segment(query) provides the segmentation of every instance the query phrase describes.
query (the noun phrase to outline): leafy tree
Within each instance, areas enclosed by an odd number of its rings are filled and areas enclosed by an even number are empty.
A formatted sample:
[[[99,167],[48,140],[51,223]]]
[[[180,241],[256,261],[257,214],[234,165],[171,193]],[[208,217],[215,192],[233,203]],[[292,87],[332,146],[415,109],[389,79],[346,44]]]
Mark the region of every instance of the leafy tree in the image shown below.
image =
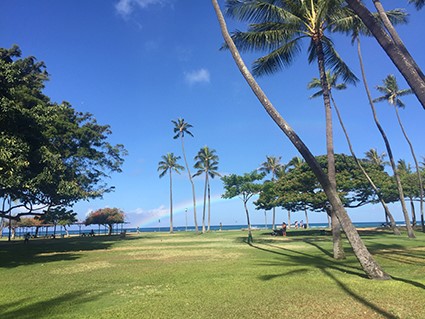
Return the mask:
[[[77,221],[76,214],[72,210],[68,210],[64,207],[56,207],[46,210],[42,216],[38,218],[42,224],[54,224],[54,229],[53,238],[57,237],[56,236],[56,227],[58,224],[63,226],[68,235],[66,227],[67,226]]]
[[[193,127],[192,125],[188,123],[182,118],[178,118],[177,121],[173,120],[171,121],[174,125],[174,130],[175,136],[172,138],[176,139],[179,138],[181,139],[182,149],[185,165],[192,188],[193,203],[194,221],[195,231],[198,232],[198,228],[196,208],[196,199],[194,181],[193,183],[192,177],[186,157],[186,155],[184,145],[184,138],[185,134],[187,134],[193,137],[193,134],[188,130]]]
[[[387,23],[389,22],[382,23],[383,12],[379,9],[381,19],[376,18],[361,1],[353,0],[345,0],[349,6],[358,16],[383,49],[406,80],[409,85],[412,89],[423,107],[425,108],[425,79],[422,72],[419,68],[414,60],[410,55],[393,28]],[[416,4],[417,8],[421,8],[423,5],[423,0],[413,0],[412,2]],[[380,1],[374,1],[375,5],[378,2]]]
[[[259,170],[266,173],[267,174],[271,173],[272,176],[271,181],[274,182],[277,175],[281,171],[283,167],[281,163],[280,164],[281,157],[270,156],[266,156],[266,161],[262,163]],[[275,227],[275,207],[272,207],[272,229],[276,228]]]
[[[405,196],[409,199],[411,208],[412,224],[414,227],[416,224],[416,215],[415,211],[414,200],[420,197],[420,191],[418,188],[418,181],[417,174],[413,174],[410,164],[407,164],[405,160],[399,160],[398,163],[397,168],[400,175],[401,183],[402,181]]]
[[[420,194],[419,193],[420,203],[420,209],[422,224],[422,228],[425,232],[425,227],[423,222],[424,218],[423,199],[424,198],[423,185],[419,165],[412,143],[409,138],[399,115],[398,108],[403,108],[406,106],[400,98],[401,97],[412,93],[412,89],[399,89],[396,79],[394,75],[388,75],[383,81],[383,86],[377,86],[378,91],[384,94],[384,95],[375,99],[374,98],[374,102],[387,101],[390,105],[394,107],[396,115],[399,125],[406,140],[409,146],[415,165],[417,177],[417,182]]]
[[[116,224],[124,223],[125,218],[125,214],[121,209],[115,208],[103,208],[92,212],[87,216],[85,221],[85,225],[92,225],[94,224],[99,225],[103,225],[108,227],[108,235],[112,234],[113,225]]]
[[[251,226],[248,208],[247,204],[252,197],[260,193],[262,189],[262,185],[255,182],[257,182],[264,178],[265,174],[263,173],[259,173],[256,171],[252,171],[254,172],[246,173],[242,176],[234,174],[221,177],[224,184],[224,189],[225,191],[222,197],[228,199],[233,198],[237,196],[241,198],[243,202],[247,220],[248,230],[248,242],[251,243],[252,241],[252,237]]]
[[[329,179],[323,171],[308,148],[289,125],[277,111],[249,71],[241,57],[239,52],[228,31],[226,23],[217,0],[212,0],[212,4],[225,42],[230,51],[235,62],[242,75],[266,111],[269,115],[300,153],[313,171],[323,188],[328,198],[338,217],[356,256],[364,271],[370,278],[377,279],[390,279],[389,275],[385,273],[367,249],[351,221],[338,196],[335,190],[330,183]]]
[[[163,159],[158,163],[158,170],[160,173],[159,177],[162,178],[167,173],[169,173],[170,183],[170,233],[173,233],[173,208],[172,185],[172,171],[174,171],[179,174],[181,170],[185,170],[183,169],[185,168],[176,162],[180,159],[180,156],[176,156],[172,153],[167,153],[167,155],[163,155],[161,158]]]
[[[2,205],[0,217],[17,219],[26,215],[42,215],[51,208],[69,206],[78,201],[101,197],[104,193],[112,191],[113,187],[108,186],[104,181],[113,172],[120,172],[126,152],[122,145],[111,145],[107,140],[111,132],[109,125],[100,125],[91,114],[76,112],[69,103],[64,102],[60,104],[52,103],[48,97],[41,92],[48,77],[44,64],[36,61],[35,57],[20,58],[21,51],[15,46],[10,49],[0,49],[0,122],[0,198],[4,203],[8,202],[12,205]]]
[[[195,157],[195,161],[196,161],[194,166],[197,171],[193,176],[198,176],[204,173],[205,175],[204,200],[203,212],[202,229],[202,233],[205,233],[205,221],[206,201],[207,191],[208,193],[208,231],[210,231],[210,188],[209,177],[213,178],[216,176],[221,176],[217,171],[218,167],[218,163],[219,157],[215,154],[216,150],[207,148],[209,146],[203,146]]]

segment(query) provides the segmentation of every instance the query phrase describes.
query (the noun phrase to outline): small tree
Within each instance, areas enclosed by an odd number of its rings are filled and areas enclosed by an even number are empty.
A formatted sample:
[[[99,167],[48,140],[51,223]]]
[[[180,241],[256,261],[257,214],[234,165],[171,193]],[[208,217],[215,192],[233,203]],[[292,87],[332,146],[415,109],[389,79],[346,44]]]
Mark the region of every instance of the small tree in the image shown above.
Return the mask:
[[[89,225],[94,224],[108,226],[108,235],[112,235],[112,228],[114,224],[124,223],[125,215],[123,211],[117,208],[103,208],[90,213],[87,217],[85,221],[85,225]]]
[[[44,224],[53,224],[54,226],[54,230],[53,237],[56,237],[56,227],[58,224],[63,225],[64,223],[68,225],[76,221],[77,220],[75,216],[77,215],[76,213],[63,207],[57,207],[53,208],[49,208],[48,210],[44,211],[43,215],[39,217],[40,221]]]
[[[254,182],[264,179],[265,173],[258,173],[256,170],[250,173],[246,173],[242,176],[234,174],[222,177],[224,185],[225,192],[221,197],[228,199],[233,198],[237,196],[241,198],[244,204],[247,219],[248,231],[248,243],[252,243],[252,237],[251,226],[247,204],[250,199],[255,195],[259,194],[262,189],[262,185]]]

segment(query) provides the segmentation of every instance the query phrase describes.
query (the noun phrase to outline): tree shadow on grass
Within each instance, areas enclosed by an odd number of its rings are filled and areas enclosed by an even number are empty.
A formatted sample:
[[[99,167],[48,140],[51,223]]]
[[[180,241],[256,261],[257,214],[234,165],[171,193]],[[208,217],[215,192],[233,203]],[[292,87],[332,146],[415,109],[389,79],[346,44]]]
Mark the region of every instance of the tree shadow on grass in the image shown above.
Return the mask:
[[[353,298],[374,311],[378,313],[385,318],[391,319],[395,319],[400,318],[390,313],[374,304],[350,289],[343,283],[336,278],[332,273],[321,267],[321,271],[327,276],[333,280],[342,290]]]
[[[97,236],[93,237],[74,237],[54,240],[50,239],[37,239],[31,240],[26,245],[23,241],[9,242],[0,242],[0,268],[13,268],[18,266],[69,260],[75,260],[81,257],[85,251],[103,250],[109,248],[117,242],[125,240],[139,239],[137,238],[127,238],[123,239],[118,236]]]
[[[72,293],[68,293],[54,298],[33,302],[24,306],[18,306],[29,302],[23,299],[0,305],[0,318],[5,319],[14,319],[18,318],[23,319],[28,319],[48,317],[52,318],[61,313],[64,308],[72,309],[70,307],[77,307],[82,304],[92,302],[98,299],[103,293],[95,293],[81,290]]]

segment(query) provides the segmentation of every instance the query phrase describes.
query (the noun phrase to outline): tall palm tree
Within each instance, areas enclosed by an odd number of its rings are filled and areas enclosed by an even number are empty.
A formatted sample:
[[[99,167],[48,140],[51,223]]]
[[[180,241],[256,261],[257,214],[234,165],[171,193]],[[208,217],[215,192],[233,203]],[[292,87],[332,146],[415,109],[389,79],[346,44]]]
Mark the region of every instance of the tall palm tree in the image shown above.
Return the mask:
[[[181,139],[182,151],[186,169],[187,169],[188,175],[191,185],[192,189],[193,205],[194,220],[195,232],[198,232],[198,228],[196,208],[196,198],[194,182],[193,182],[186,156],[184,145],[184,138],[185,134],[187,134],[193,137],[193,134],[188,130],[193,127],[192,125],[188,123],[182,118],[178,118],[177,120],[171,120],[174,125],[174,130],[175,136],[172,138],[176,139],[179,138]]]
[[[403,214],[406,224],[407,232],[409,238],[415,238],[415,235],[410,223],[408,214],[404,198],[404,194],[399,175],[398,175],[396,166],[389,141],[379,121],[376,110],[368,84],[362,57],[360,35],[370,35],[370,33],[363,23],[357,16],[351,16],[347,18],[347,23],[336,26],[336,31],[340,31],[351,34],[352,38],[352,43],[357,43],[357,51],[362,77],[363,83],[371,110],[372,112],[375,124],[384,141],[396,182]],[[404,23],[406,20],[406,15],[394,9],[390,16],[393,23]]]
[[[354,251],[355,255],[368,277],[374,279],[390,279],[391,277],[384,272],[365,246],[351,220],[343,206],[341,201],[331,184],[328,177],[323,171],[314,156],[292,128],[279,113],[267,97],[246,66],[242,58],[227,29],[226,23],[217,0],[212,0],[212,4],[218,20],[223,37],[240,72],[265,110],[300,153],[306,161],[322,186],[331,204],[334,208],[338,218]]]
[[[207,193],[208,191],[208,232],[210,229],[210,187],[209,178],[213,178],[216,176],[222,176],[217,172],[218,166],[218,157],[215,150],[207,147],[209,146],[203,146],[195,157],[195,161],[196,161],[194,166],[197,171],[193,176],[194,177],[205,173],[204,203],[203,210],[202,229],[202,233],[205,233],[205,223],[206,205],[206,201]]]
[[[416,172],[418,180],[418,184],[420,193],[420,211],[422,223],[422,229],[424,230],[423,218],[424,214],[423,201],[424,196],[423,185],[421,174],[418,161],[411,141],[410,141],[400,117],[398,110],[400,108],[405,108],[405,104],[403,102],[400,97],[413,93],[411,89],[399,89],[396,79],[394,75],[388,75],[383,81],[383,86],[377,86],[376,89],[383,95],[373,100],[375,102],[387,101],[389,105],[393,106],[395,111],[398,122],[404,136],[408,144],[415,164]]]
[[[308,1],[298,0],[285,0],[279,1],[259,0],[255,1],[245,0],[228,0],[228,14],[235,18],[252,23],[247,32],[235,32],[233,36],[236,46],[242,50],[257,50],[266,51],[268,54],[254,61],[253,72],[256,76],[274,73],[291,64],[296,56],[301,50],[301,42],[305,39],[309,40],[308,61],[317,63],[322,88],[326,122],[326,143],[328,163],[328,175],[332,186],[336,190],[335,166],[333,137],[332,116],[329,91],[325,71],[327,67],[340,76],[347,82],[354,82],[358,80],[335,50],[333,43],[327,35],[333,26],[345,21],[346,16],[351,12],[346,10],[342,5],[343,1],[339,0],[312,0]],[[339,259],[344,257],[341,242],[339,221],[333,215],[334,248],[334,258]]]
[[[385,159],[387,155],[384,151],[380,155],[378,152],[376,148],[371,148],[369,151],[365,152],[365,156],[367,160],[374,164],[378,166],[383,167],[389,164],[389,162],[385,160]]]
[[[355,0],[345,0],[349,6],[358,16],[383,49],[406,80],[409,85],[412,89],[425,110],[425,81],[416,63],[410,55],[404,53],[408,50],[400,46],[400,43],[397,43],[387,31],[381,20],[376,18],[361,1]],[[423,0],[411,0],[417,7],[419,10],[423,5]]]
[[[180,156],[176,156],[172,153],[166,153],[168,154],[161,156],[162,160],[158,163],[158,167],[157,171],[160,172],[159,178],[160,177],[161,178],[167,174],[167,172],[169,173],[170,183],[170,233],[173,233],[173,207],[172,184],[172,171],[174,171],[179,174],[181,170],[184,170],[184,167],[178,164],[177,162],[180,158]]]
[[[330,92],[330,96],[340,124],[343,130],[350,152],[358,166],[378,197],[379,200],[384,209],[386,220],[390,220],[390,224],[393,231],[395,235],[400,235],[400,232],[393,217],[380,192],[375,184],[368,174],[355,154],[352,144],[337,105],[333,97],[331,90],[342,90],[346,89],[345,83],[337,83],[338,77],[337,75],[327,71],[327,75],[329,88]],[[320,88],[320,79],[314,78],[308,85],[308,89],[316,88]],[[314,98],[320,96],[324,90],[320,90],[314,94],[309,98]],[[376,156],[377,154],[375,149]]]
[[[266,173],[267,174],[271,173],[272,177],[271,181],[274,182],[280,169],[282,168],[282,164],[280,163],[281,157],[270,156],[266,156],[266,161],[262,163],[259,170]],[[275,229],[275,207],[273,207],[272,210],[272,229]]]

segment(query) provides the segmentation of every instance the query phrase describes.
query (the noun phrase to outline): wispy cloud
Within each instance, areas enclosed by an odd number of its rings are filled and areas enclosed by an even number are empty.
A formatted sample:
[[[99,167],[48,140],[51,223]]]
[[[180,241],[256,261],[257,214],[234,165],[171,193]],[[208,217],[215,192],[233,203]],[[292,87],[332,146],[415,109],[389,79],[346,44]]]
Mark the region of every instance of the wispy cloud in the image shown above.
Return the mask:
[[[125,17],[130,15],[134,10],[136,8],[144,9],[152,5],[164,5],[169,1],[165,0],[120,0],[116,3],[115,8],[119,14]]]
[[[200,69],[185,73],[185,81],[191,85],[198,83],[210,83],[210,74],[208,70],[204,68],[202,68]]]

